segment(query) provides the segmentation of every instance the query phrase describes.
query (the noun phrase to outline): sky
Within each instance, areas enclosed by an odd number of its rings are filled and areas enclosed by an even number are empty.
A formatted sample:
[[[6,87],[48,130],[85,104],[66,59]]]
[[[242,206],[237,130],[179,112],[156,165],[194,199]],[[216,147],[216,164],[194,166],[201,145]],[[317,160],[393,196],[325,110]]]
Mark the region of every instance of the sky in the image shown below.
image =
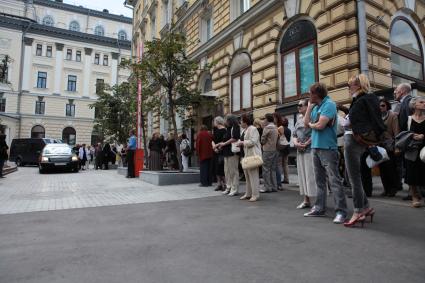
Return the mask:
[[[75,5],[81,5],[87,8],[98,10],[102,11],[104,9],[108,9],[111,14],[123,15],[128,17],[132,17],[132,10],[128,8],[124,7],[123,2],[124,4],[124,0],[64,0],[64,3]]]

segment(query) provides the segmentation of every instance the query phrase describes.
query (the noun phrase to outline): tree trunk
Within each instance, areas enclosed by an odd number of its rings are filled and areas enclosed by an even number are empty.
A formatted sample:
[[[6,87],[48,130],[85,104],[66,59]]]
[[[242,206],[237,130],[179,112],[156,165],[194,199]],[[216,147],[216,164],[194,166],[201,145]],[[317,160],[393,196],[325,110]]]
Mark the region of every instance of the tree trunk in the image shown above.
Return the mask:
[[[173,131],[175,139],[177,153],[177,157],[179,164],[179,171],[182,172],[183,170],[182,161],[179,143],[178,142],[178,136],[176,120],[175,113],[176,112],[174,102],[173,104],[172,89],[170,89],[168,90],[169,110],[169,116],[171,116],[172,123],[173,127]]]

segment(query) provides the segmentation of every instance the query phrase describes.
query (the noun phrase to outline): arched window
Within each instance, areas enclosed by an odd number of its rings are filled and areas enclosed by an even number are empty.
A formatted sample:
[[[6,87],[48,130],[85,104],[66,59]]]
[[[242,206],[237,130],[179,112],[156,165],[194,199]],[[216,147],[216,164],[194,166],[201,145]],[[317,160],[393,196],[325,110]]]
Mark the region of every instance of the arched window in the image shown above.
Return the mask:
[[[53,17],[52,17],[48,15],[44,17],[42,23],[44,24],[42,25],[50,26],[54,26],[54,22]]]
[[[69,26],[69,30],[74,31],[75,31],[79,32],[80,30],[80,26],[78,22],[76,21],[72,21]]]
[[[410,24],[403,18],[396,18],[392,25],[390,34],[391,50],[391,56],[393,80],[393,84],[397,84],[403,82],[422,81],[424,80],[423,67],[423,57],[422,48],[416,33]]]
[[[62,135],[62,141],[70,145],[75,145],[76,143],[76,132],[74,128],[70,127],[67,127],[63,130]]]
[[[31,138],[45,138],[45,130],[43,126],[38,125],[34,126],[31,130]]]
[[[201,74],[199,81],[199,89],[203,95],[204,94],[207,93],[213,90],[212,87],[212,77],[210,73],[209,72],[205,72]]]
[[[243,110],[248,110],[252,108],[252,78],[251,61],[250,56],[245,52],[243,52],[238,54],[233,58],[230,69],[231,79],[231,112],[239,112]]]
[[[317,46],[316,42],[317,36],[315,27],[310,21],[304,20],[300,20],[291,25],[285,33],[280,46],[282,72],[283,96],[284,100],[290,98],[295,98],[309,92],[309,86],[318,80],[317,55]]]
[[[122,30],[118,32],[118,39],[121,40],[127,40],[127,33],[123,30]]]
[[[100,36],[104,36],[105,32],[103,27],[99,25],[97,26],[96,26],[94,30],[94,34]]]

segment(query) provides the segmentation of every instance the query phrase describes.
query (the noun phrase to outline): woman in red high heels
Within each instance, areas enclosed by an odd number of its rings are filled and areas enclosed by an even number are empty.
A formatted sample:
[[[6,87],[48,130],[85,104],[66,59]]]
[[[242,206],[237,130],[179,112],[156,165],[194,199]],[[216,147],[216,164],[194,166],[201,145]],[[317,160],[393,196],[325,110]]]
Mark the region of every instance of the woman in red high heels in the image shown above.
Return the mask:
[[[353,196],[354,212],[350,220],[343,223],[347,227],[351,227],[360,222],[363,224],[367,216],[373,217],[374,210],[369,207],[369,203],[362,186],[360,170],[361,161],[361,157],[370,145],[378,142],[378,137],[385,131],[385,126],[381,118],[378,98],[374,95],[369,93],[370,85],[368,78],[363,73],[352,77],[349,81],[349,92],[353,100],[349,112],[346,125],[346,131],[344,137],[345,147],[344,151],[345,161]]]

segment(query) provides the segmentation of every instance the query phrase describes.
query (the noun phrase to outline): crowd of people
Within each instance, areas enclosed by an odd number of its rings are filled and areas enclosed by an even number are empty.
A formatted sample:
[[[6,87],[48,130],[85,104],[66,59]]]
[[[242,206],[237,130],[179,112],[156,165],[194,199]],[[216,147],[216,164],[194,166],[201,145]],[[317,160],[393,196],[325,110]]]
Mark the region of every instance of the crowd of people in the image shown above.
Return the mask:
[[[412,97],[410,84],[401,84],[394,91],[396,102],[393,106],[387,99],[378,97],[371,93],[369,80],[364,74],[352,76],[348,83],[351,104],[348,108],[342,105],[337,105],[328,94],[326,85],[319,82],[311,85],[309,99],[301,99],[297,106],[299,114],[291,133],[287,119],[278,113],[267,113],[263,119],[252,120],[252,115],[242,114],[239,118],[232,114],[215,118],[212,133],[204,124],[197,135],[194,148],[199,159],[200,169],[200,186],[211,186],[214,181],[218,184],[215,190],[223,191],[223,195],[234,196],[239,194],[240,171],[246,180],[246,192],[239,198],[242,200],[257,201],[262,193],[276,192],[283,189],[283,185],[289,182],[288,163],[290,143],[296,148],[296,160],[300,192],[302,200],[296,209],[310,209],[303,216],[308,217],[324,217],[327,209],[327,197],[332,192],[336,216],[332,222],[351,228],[360,222],[362,226],[367,218],[372,222],[376,210],[371,207],[368,199],[372,194],[371,168],[378,165],[384,190],[382,197],[394,197],[402,188],[402,179],[409,187],[409,196],[405,199],[411,199],[413,208],[422,206],[420,189],[425,186],[425,162],[419,154],[424,147],[425,123],[425,97]],[[176,154],[175,141],[172,135],[165,141],[159,134],[155,134],[149,144],[151,169],[158,170],[163,169],[163,157],[170,168],[178,168]],[[184,134],[179,138],[182,166],[187,171],[187,157],[185,150],[191,146]],[[352,198],[354,209],[353,214],[349,217],[347,207],[347,195]],[[368,162],[376,162],[372,166]],[[260,176],[263,181],[260,186]]]
[[[96,145],[77,144],[73,147],[73,151],[77,154],[79,161],[79,170],[89,170],[91,165],[95,171],[99,169],[104,170],[109,170],[109,164],[115,164],[119,161],[125,163],[127,158],[126,157],[127,152],[126,147],[122,147],[122,150],[118,150],[118,147],[107,142],[103,144],[101,143],[94,144]]]

